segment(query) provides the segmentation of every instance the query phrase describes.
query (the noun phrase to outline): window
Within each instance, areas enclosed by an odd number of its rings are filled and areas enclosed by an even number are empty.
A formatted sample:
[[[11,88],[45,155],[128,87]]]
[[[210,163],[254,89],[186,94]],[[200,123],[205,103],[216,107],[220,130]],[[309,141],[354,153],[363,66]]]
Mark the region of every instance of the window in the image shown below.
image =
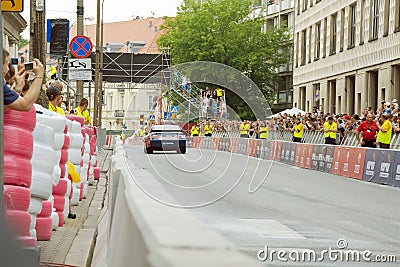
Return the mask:
[[[308,63],[311,63],[311,59],[312,45],[311,46],[312,40],[312,26],[309,27],[309,31],[308,38],[309,36],[308,45]]]
[[[303,0],[303,11],[307,10],[308,6],[308,0]]]
[[[109,110],[113,110],[113,96],[111,95],[109,95],[108,100],[108,104]]]
[[[297,15],[301,14],[300,13],[300,0],[297,0]]]
[[[314,59],[317,60],[320,58],[320,50],[321,32],[321,22],[318,22],[315,27],[315,44]]]
[[[365,6],[365,0],[361,0],[360,15],[360,44],[361,46],[364,42],[364,18],[365,18],[364,16],[365,12],[364,14]]]
[[[307,37],[306,32],[307,32],[306,29],[302,31],[301,38],[301,65],[304,65],[306,62],[306,35]]]
[[[355,46],[355,42],[356,26],[356,4],[350,6],[349,19],[349,27],[348,47],[351,48]]]
[[[374,40],[378,38],[379,24],[379,0],[371,0],[373,1],[373,5],[370,7],[372,8],[371,17],[372,21],[371,26],[371,31],[370,40]]]
[[[345,16],[345,9],[342,9],[341,12],[340,30],[340,50],[338,51],[342,52],[344,48],[344,32]]]
[[[331,16],[331,30],[330,47],[330,53],[331,55],[336,53],[336,49],[337,35],[337,13],[336,13]]]
[[[157,103],[157,96],[148,96],[148,98],[149,110],[153,110],[153,109]]]
[[[299,62],[299,52],[300,54],[299,45],[299,33],[297,33],[296,36],[296,53],[295,66],[297,69]]]
[[[400,12],[395,12],[395,32],[398,31],[400,31]],[[400,0],[396,0],[395,6],[395,10],[400,10]]]
[[[326,56],[327,39],[327,18],[325,18],[324,21],[324,29],[323,44],[323,58],[327,57]]]
[[[387,36],[389,31],[389,13],[390,9],[389,4],[389,0],[384,0],[384,19],[383,32],[383,36]],[[399,13],[399,11],[400,10],[397,10],[398,12],[395,13]]]
[[[120,109],[123,110],[124,110],[124,97],[122,94],[120,100],[121,101],[120,104]]]

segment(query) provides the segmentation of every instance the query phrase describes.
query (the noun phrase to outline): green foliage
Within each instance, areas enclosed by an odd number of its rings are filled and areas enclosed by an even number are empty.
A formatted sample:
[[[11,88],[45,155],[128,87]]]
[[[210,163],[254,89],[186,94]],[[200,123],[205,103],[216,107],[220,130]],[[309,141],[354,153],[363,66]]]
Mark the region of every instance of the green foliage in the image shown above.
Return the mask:
[[[253,0],[208,0],[203,2],[195,0],[184,0],[175,18],[166,18],[162,28],[165,32],[157,40],[159,47],[171,47],[173,65],[194,61],[210,61],[225,64],[237,69],[249,77],[258,86],[269,101],[273,98],[269,88],[273,88],[278,78],[276,68],[289,61],[289,52],[291,48],[290,35],[286,27],[269,27],[266,31],[264,26],[266,19],[261,16],[255,16]],[[242,104],[241,108],[245,108]]]
[[[30,42],[21,35],[19,35],[19,38],[18,49],[20,49],[24,46]]]

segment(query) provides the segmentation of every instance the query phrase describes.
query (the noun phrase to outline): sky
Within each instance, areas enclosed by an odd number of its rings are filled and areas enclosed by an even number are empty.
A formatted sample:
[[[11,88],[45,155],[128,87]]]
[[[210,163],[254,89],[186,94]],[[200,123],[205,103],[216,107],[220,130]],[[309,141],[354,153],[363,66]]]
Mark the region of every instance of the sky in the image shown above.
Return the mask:
[[[176,16],[177,7],[180,6],[181,0],[104,0],[104,23],[111,22],[131,20],[133,18],[137,16],[150,17],[154,12],[154,17],[171,16]],[[76,0],[46,0],[46,19],[53,19],[60,18],[69,19],[72,25],[76,20]],[[85,20],[85,24],[96,24],[97,4],[97,0],[84,0],[84,17],[87,18],[93,17],[94,21]],[[21,14],[29,24],[29,12],[30,8],[29,6],[30,0],[24,0],[24,12]],[[24,38],[29,38],[29,31],[27,28],[23,34]]]

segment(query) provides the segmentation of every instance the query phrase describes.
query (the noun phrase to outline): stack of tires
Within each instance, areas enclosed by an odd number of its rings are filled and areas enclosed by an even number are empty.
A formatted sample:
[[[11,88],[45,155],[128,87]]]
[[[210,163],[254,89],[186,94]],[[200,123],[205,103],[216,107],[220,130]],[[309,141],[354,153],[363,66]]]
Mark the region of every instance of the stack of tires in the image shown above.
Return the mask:
[[[82,133],[84,137],[83,153],[81,171],[81,178],[84,185],[83,192],[83,198],[86,198],[88,193],[89,179],[90,162],[91,158],[90,151],[90,144],[89,142],[90,138],[88,134],[86,132],[86,128],[82,128]]]
[[[80,174],[81,172],[82,150],[84,140],[81,131],[82,127],[80,122],[78,122],[79,118],[83,120],[83,118],[75,116],[67,116],[68,119],[72,120],[72,126],[68,129],[68,133],[70,138],[70,145],[68,149],[68,155],[70,163],[73,165],[77,173]],[[79,201],[83,195],[83,188],[82,177],[80,181],[72,181],[72,191],[71,204],[75,206],[79,205]]]
[[[68,159],[68,150],[70,143],[70,138],[68,134],[68,125],[72,125],[71,121],[67,120],[67,124],[64,130],[64,140],[63,145],[61,151],[61,157],[59,165],[61,170],[61,174],[60,179],[57,185],[53,186],[54,207],[57,214],[59,218],[58,226],[61,227],[64,225],[65,220],[68,216],[70,208],[70,202],[71,182],[68,178],[68,167],[67,163]],[[53,229],[55,227],[53,224]]]
[[[30,187],[32,179],[32,170],[31,159],[33,151],[33,137],[32,132],[35,127],[36,121],[36,112],[33,107],[29,112],[21,112],[9,110],[4,113],[4,205],[4,217],[10,227],[14,233],[17,240],[21,242],[23,246],[36,247],[36,240],[30,233],[31,218],[28,212],[31,196]]]
[[[41,108],[41,114],[37,114],[37,121],[34,133],[34,150],[32,183],[31,187],[32,195],[43,200],[42,209],[41,213],[36,217],[36,232],[38,240],[50,240],[52,231],[56,229],[60,222],[60,218],[54,206],[63,208],[59,211],[64,211],[64,199],[56,199],[52,196],[53,186],[57,186],[62,175],[65,176],[66,168],[60,168],[61,150],[64,144],[64,130],[66,126],[66,119],[62,116],[54,112]],[[34,151],[39,151],[36,155]]]

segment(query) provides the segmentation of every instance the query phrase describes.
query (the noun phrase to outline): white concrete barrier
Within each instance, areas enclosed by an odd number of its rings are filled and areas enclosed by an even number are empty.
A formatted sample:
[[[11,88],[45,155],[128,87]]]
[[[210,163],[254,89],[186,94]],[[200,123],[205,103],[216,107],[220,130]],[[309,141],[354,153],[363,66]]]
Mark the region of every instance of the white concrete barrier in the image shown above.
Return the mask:
[[[201,266],[214,267],[244,267],[262,266],[259,262],[240,252],[237,247],[212,230],[205,224],[196,218],[187,210],[167,206],[156,201],[148,196],[136,185],[127,168],[121,146],[117,144],[115,153],[111,160],[106,208],[99,221],[97,240],[92,262],[92,266],[124,266],[147,267],[161,267],[165,266],[174,267]],[[143,169],[131,169],[131,173],[135,176],[146,179],[152,189],[163,195],[162,199],[172,198],[164,189],[160,183],[147,171]]]

